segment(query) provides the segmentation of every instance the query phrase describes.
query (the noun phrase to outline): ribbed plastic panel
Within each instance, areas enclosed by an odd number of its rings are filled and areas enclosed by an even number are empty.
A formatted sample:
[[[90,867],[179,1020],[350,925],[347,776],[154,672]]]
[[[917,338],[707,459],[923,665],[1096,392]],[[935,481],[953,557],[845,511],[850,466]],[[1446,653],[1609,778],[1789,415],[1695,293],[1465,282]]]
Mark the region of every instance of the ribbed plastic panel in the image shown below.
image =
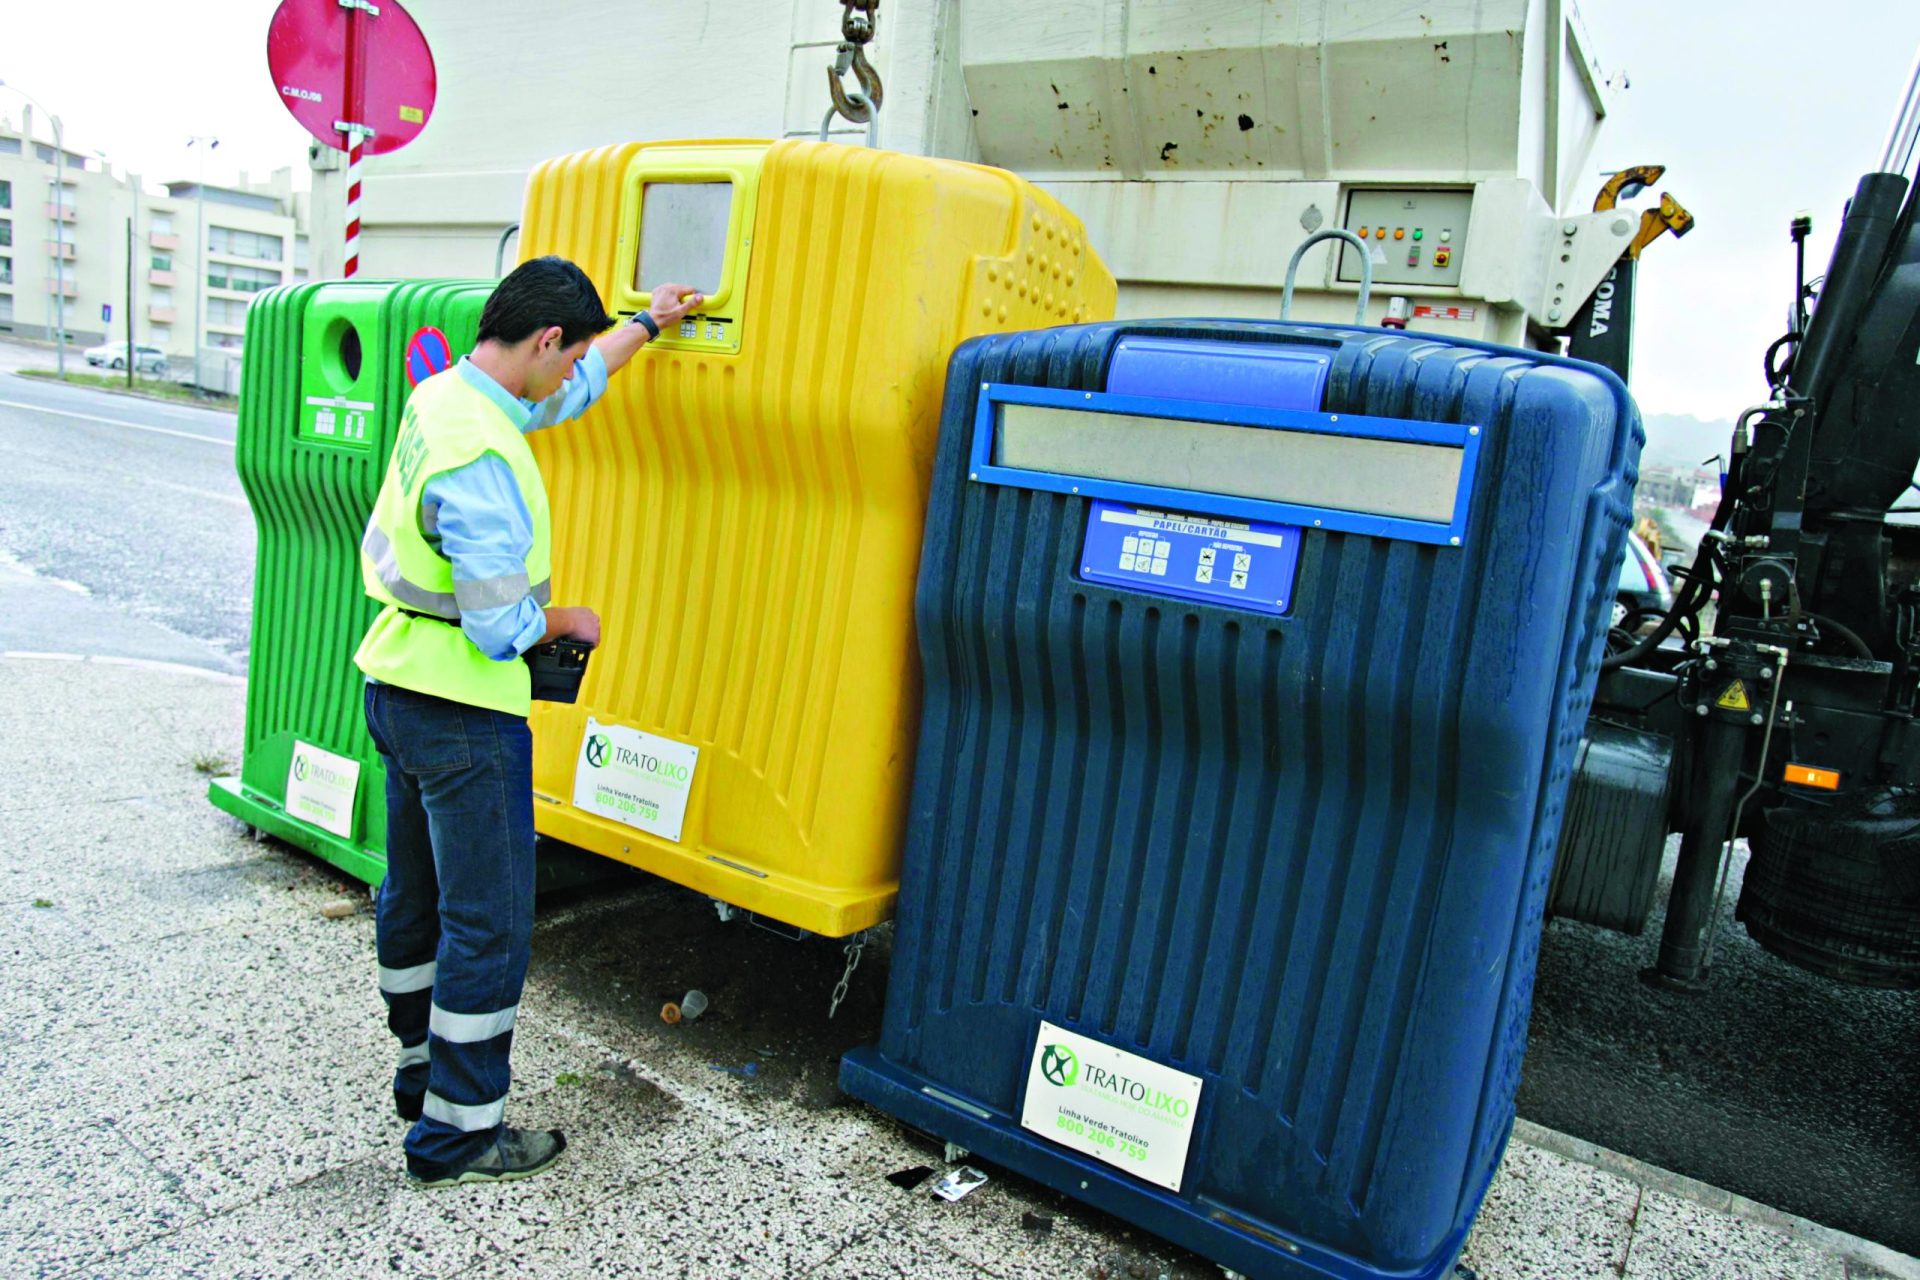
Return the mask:
[[[256,517],[257,549],[244,756],[240,778],[216,781],[209,798],[244,820],[304,847],[370,883],[384,874],[384,775],[362,717],[362,678],[351,657],[377,610],[362,588],[357,548],[381,480],[410,384],[405,375],[405,345],[419,327],[432,324],[446,332],[456,357],[471,347],[491,281],[351,282],[298,285],[263,293],[249,310],[235,465]],[[360,762],[352,836],[342,837],[285,814],[287,777],[296,739]],[[366,395],[374,405],[363,446],[303,438],[298,431],[306,397],[337,394],[340,384],[322,385],[321,361],[306,358],[320,342],[340,343],[349,323],[356,333],[360,359],[351,395]],[[330,310],[326,333],[312,330],[315,307]]]
[[[926,694],[886,1018],[880,1046],[848,1056],[842,1082],[856,1094],[969,1148],[1255,1275],[1438,1275],[1451,1265],[1510,1131],[1547,885],[1571,767],[1594,683],[1642,435],[1636,411],[1611,375],[1545,356],[1359,330],[1222,322],[1090,326],[969,343],[953,359],[917,601]],[[985,382],[1103,391],[1112,346],[1126,333],[1323,346],[1335,353],[1322,410],[1481,426],[1484,436],[1468,531],[1460,547],[1305,529],[1291,613],[1280,618],[1094,584],[1079,577],[1087,498],[969,481],[967,456],[979,387]],[[1166,1192],[1018,1128],[1030,1058],[1041,1019],[1205,1079],[1183,1190]]]
[[[539,830],[810,931],[841,936],[889,917],[895,889],[919,692],[911,641],[912,589],[947,360],[959,341],[981,332],[1111,314],[1115,288],[1070,214],[1040,190],[1001,170],[855,147],[786,142],[733,147],[759,169],[749,279],[730,319],[744,334],[738,354],[646,348],[582,423],[533,437],[554,506],[554,600],[600,608],[605,634],[576,704],[535,706]],[[636,210],[624,207],[623,178],[635,162],[670,165],[683,143],[605,148],[547,163],[529,181],[522,254],[558,253],[578,261],[606,291]],[[574,775],[588,716],[699,747],[682,836],[677,842],[573,807]]]

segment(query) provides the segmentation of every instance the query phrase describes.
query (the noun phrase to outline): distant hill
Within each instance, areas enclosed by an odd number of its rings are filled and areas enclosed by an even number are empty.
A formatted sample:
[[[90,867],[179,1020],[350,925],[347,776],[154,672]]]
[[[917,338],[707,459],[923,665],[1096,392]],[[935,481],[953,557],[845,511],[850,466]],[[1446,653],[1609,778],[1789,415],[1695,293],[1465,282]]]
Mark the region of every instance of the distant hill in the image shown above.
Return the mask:
[[[1732,429],[1731,422],[1707,421],[1688,415],[1668,415],[1652,414],[1645,418],[1647,441],[1642,457],[1642,464],[1692,469],[1719,455],[1724,455],[1729,446]]]

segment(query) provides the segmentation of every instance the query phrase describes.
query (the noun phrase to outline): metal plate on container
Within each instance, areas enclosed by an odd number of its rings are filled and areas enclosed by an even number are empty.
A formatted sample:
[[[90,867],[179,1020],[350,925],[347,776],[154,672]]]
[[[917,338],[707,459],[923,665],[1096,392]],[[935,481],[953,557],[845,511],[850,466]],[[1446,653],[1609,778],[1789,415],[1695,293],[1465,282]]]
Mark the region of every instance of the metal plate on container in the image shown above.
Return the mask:
[[[1255,522],[1240,522],[1095,500],[1089,513],[1082,557],[1083,579],[1276,615],[1287,612],[1296,575],[1301,530],[1293,526]]]

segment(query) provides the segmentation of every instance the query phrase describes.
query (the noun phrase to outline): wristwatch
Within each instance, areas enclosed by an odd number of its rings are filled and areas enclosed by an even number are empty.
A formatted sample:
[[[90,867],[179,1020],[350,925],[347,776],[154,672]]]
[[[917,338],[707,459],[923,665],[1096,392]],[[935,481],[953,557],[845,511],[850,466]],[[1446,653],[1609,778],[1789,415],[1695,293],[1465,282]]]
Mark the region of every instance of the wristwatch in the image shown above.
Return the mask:
[[[659,337],[660,327],[647,311],[641,310],[632,316],[630,323],[637,323],[641,325],[647,330],[650,339]]]

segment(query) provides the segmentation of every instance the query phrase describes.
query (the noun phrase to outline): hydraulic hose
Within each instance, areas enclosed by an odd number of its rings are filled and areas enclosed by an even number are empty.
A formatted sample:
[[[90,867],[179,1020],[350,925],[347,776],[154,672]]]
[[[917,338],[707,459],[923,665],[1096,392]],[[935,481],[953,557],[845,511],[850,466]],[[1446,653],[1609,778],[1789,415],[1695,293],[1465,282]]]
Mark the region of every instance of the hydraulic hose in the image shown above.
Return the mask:
[[[1810,619],[1823,629],[1832,633],[1855,651],[1856,655],[1872,661],[1876,656],[1872,650],[1858,634],[1839,622],[1825,615],[1803,611],[1803,616]]]
[[[1602,658],[1601,671],[1609,671],[1643,660],[1657,650],[1681,623],[1682,619],[1695,615],[1707,602],[1720,577],[1715,573],[1713,537],[1701,538],[1694,561],[1687,571],[1685,586],[1656,629],[1627,649]],[[1768,405],[1750,407],[1741,414],[1737,422],[1728,466],[1727,481],[1709,526],[1709,534],[1724,533],[1731,523],[1738,501],[1747,450],[1744,443],[1748,421],[1766,412]]]

